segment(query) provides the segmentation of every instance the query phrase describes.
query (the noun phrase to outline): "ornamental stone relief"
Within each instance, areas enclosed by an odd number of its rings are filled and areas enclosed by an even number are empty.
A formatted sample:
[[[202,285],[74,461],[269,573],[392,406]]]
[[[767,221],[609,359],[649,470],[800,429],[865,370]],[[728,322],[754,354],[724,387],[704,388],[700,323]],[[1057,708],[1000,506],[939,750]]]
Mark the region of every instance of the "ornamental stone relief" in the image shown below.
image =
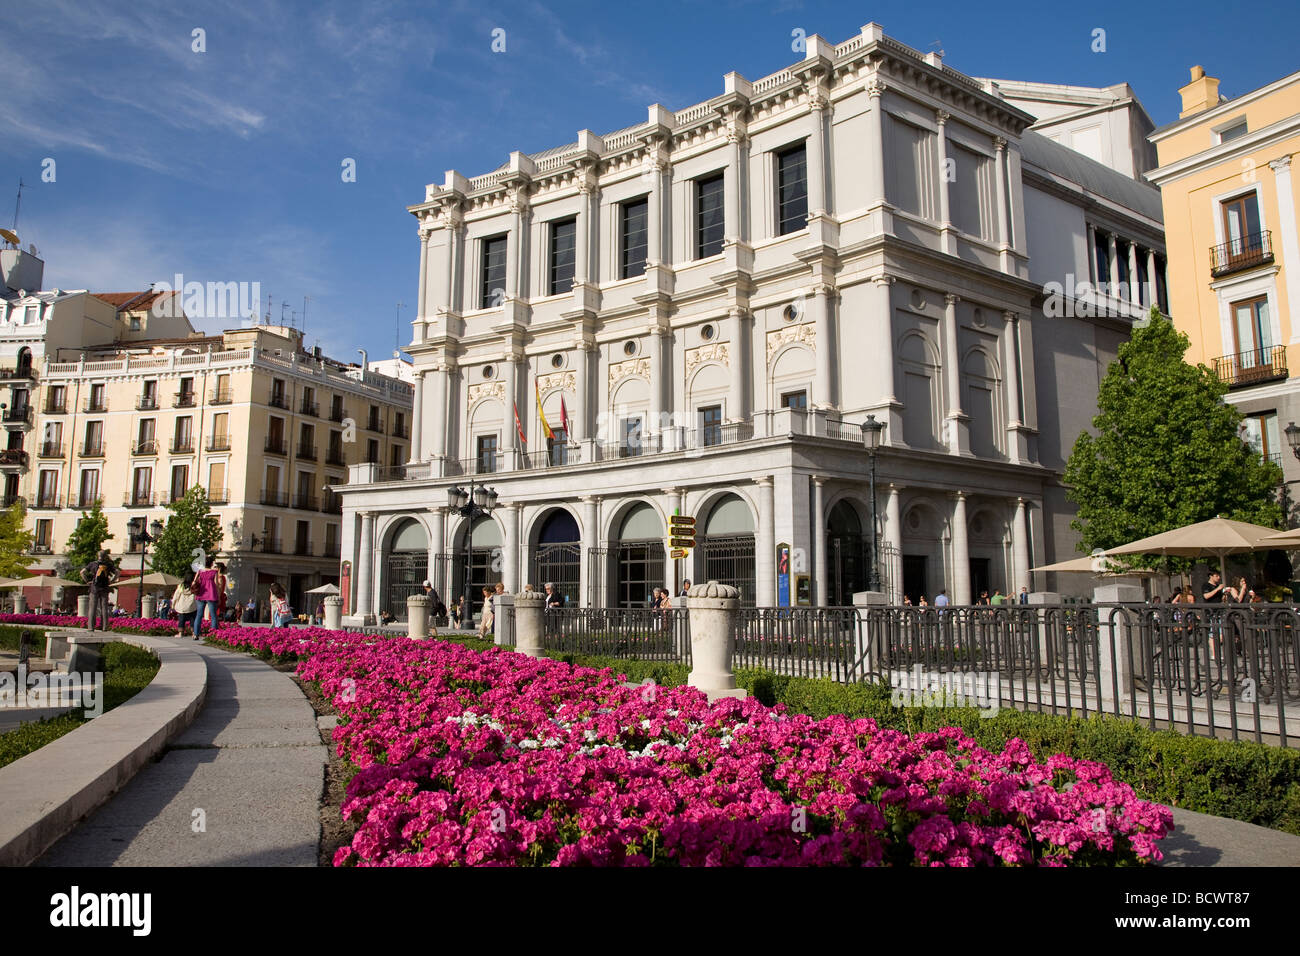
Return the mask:
[[[539,390],[544,391],[557,388],[562,390],[576,392],[576,373],[572,370],[536,376],[536,380]]]
[[[649,380],[651,373],[650,357],[641,357],[619,363],[612,363],[609,367],[608,384],[610,388],[625,376],[634,375]]]
[[[788,344],[795,343],[804,344],[815,351],[816,347],[815,326],[811,323],[793,324],[767,333],[767,359],[770,364],[774,355],[779,349]]]
[[[686,374],[688,378],[699,365],[708,362],[715,362],[724,366],[729,366],[729,353],[727,343],[712,343],[687,350],[685,355],[686,363]]]
[[[504,399],[505,387],[503,380],[493,381],[473,384],[469,386],[467,391],[469,406],[482,399],[493,397]]]

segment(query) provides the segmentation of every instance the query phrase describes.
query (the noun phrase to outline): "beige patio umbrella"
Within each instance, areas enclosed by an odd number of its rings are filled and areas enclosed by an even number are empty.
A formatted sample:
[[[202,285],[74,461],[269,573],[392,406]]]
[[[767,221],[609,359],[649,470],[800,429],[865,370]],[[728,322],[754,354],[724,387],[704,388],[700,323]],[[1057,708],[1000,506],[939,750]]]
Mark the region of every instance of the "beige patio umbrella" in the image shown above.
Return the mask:
[[[1267,540],[1269,547],[1285,550],[1295,549],[1300,548],[1300,529],[1294,529],[1287,531],[1273,534]]]
[[[1108,552],[1098,549],[1089,555],[1048,565],[1033,567],[1030,572],[1087,573],[1120,576],[1144,576],[1158,574],[1152,569],[1145,568],[1127,569],[1113,566],[1106,560]]]
[[[1108,554],[1147,554],[1194,558],[1210,555],[1218,556],[1222,578],[1226,581],[1226,556],[1230,554],[1266,550],[1278,546],[1269,540],[1278,534],[1276,529],[1219,517],[1144,538],[1118,547],[1108,549]]]
[[[121,578],[110,587],[122,587],[169,588],[173,588],[181,582],[180,578],[161,572],[154,571],[147,574],[142,577],[138,576],[127,578]]]
[[[0,583],[0,588],[48,586],[61,587],[86,587],[86,584],[78,580],[66,579],[51,575],[32,575],[21,579],[6,579]]]

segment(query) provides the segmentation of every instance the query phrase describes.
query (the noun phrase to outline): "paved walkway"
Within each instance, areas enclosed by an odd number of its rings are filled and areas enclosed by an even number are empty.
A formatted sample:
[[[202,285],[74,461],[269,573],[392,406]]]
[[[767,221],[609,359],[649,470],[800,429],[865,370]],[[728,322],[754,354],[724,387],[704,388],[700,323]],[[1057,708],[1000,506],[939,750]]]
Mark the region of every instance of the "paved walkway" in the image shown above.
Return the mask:
[[[327,756],[313,708],[289,676],[250,656],[192,644],[205,659],[208,670],[207,700],[192,725],[169,744],[161,760],[144,767],[123,789],[39,858],[37,866],[316,866],[320,828],[319,813]]]
[[[1160,866],[1191,867],[1300,866],[1300,836],[1229,819],[1177,808],[1173,808],[1175,831],[1158,844],[1165,856]]]

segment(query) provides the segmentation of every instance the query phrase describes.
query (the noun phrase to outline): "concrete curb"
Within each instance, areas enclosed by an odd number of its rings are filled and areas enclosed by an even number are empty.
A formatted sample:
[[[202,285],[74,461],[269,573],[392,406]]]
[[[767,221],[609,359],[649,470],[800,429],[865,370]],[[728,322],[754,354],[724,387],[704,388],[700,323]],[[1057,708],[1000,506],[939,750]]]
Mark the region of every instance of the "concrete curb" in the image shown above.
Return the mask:
[[[151,759],[161,752],[169,739],[189,725],[203,706],[207,687],[207,667],[203,657],[190,646],[172,639],[120,634],[121,642],[150,650],[160,659],[160,669],[152,682],[129,701],[0,770],[0,866],[23,866],[32,862],[131,779]]]

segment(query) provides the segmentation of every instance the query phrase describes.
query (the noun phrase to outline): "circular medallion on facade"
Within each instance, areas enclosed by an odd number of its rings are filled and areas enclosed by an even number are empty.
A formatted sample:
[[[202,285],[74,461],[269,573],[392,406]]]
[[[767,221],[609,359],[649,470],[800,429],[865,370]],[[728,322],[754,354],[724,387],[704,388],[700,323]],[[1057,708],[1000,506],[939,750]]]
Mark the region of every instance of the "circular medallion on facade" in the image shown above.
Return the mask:
[[[786,305],[782,312],[783,318],[787,321],[794,321],[799,318],[800,314],[799,306],[794,303]]]
[[[482,375],[484,379],[493,379],[495,372],[495,368],[491,365],[485,365],[482,370]]]
[[[563,354],[558,353],[552,356],[551,363],[552,367],[558,369],[563,367],[565,362]]]
[[[701,337],[706,341],[712,340],[717,332],[712,324],[705,324],[701,330]]]
[[[632,356],[636,354],[637,350],[637,343],[633,340],[628,340],[623,347],[624,354],[628,356]]]

